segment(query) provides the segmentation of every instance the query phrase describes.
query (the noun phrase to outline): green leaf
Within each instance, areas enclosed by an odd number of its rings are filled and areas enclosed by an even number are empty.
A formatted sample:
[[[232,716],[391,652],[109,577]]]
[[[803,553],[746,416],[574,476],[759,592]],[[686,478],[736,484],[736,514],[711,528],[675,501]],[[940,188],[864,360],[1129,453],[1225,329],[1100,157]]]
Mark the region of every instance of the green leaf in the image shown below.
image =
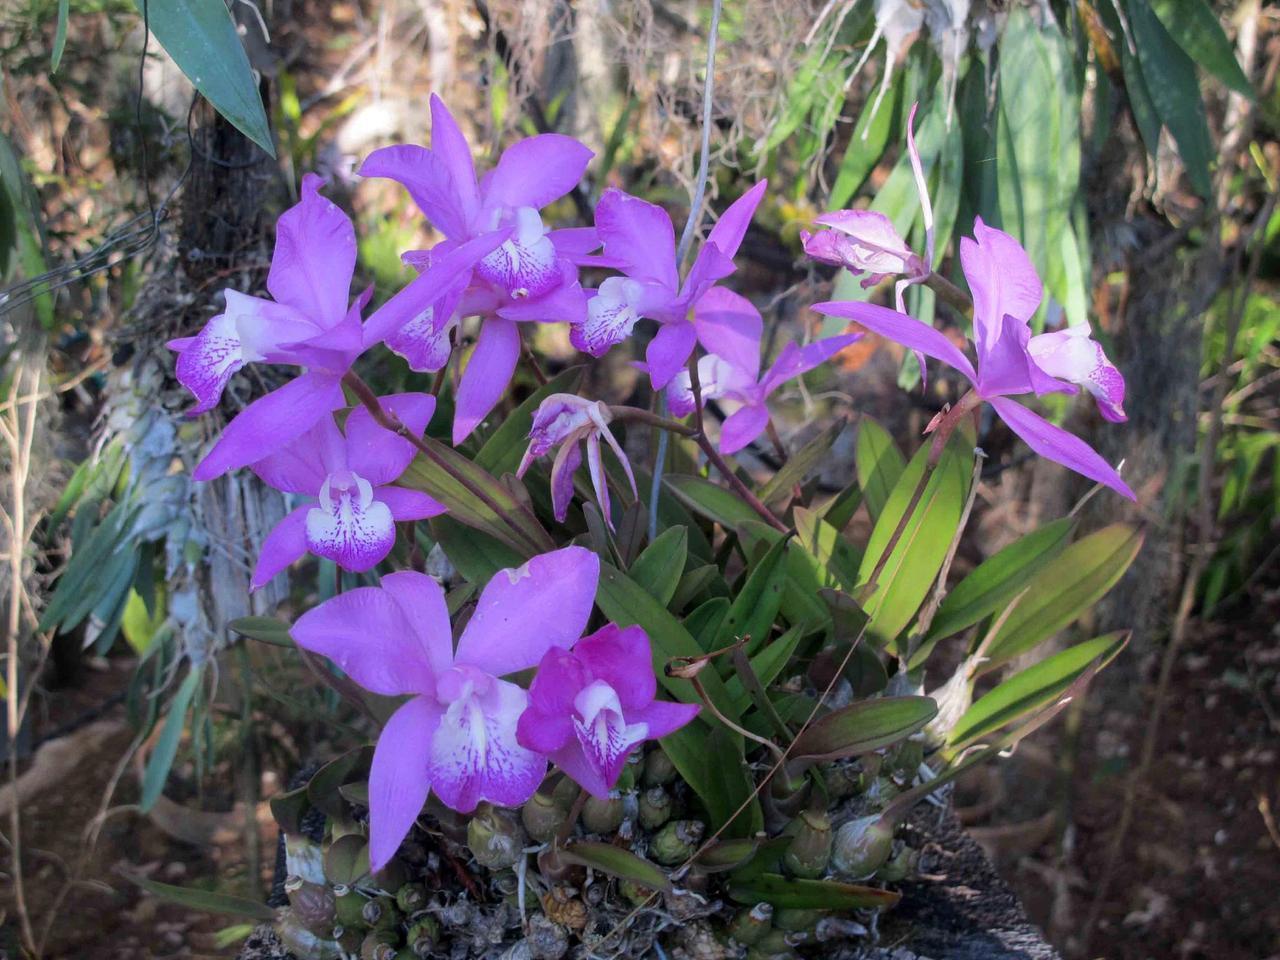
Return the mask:
[[[1209,132],[1194,62],[1177,44],[1144,0],[1129,0],[1125,4],[1135,47],[1148,94],[1162,123],[1173,137],[1193,188],[1203,199],[1213,200],[1209,168],[1215,152]]]
[[[814,508],[815,512],[834,528],[841,531],[848,525],[862,500],[862,490],[856,478],[848,486],[829,500]]]
[[[121,628],[127,642],[137,655],[144,655],[150,648],[157,633],[168,617],[163,604],[163,594],[158,598],[153,612],[148,611],[146,602],[136,589],[130,589],[121,620]]]
[[[661,604],[644,589],[611,565],[602,562],[596,602],[607,618],[620,626],[638,625],[644,628],[650,639],[655,672],[662,685],[682,702],[700,704],[701,700],[689,680],[667,676],[665,666],[672,659],[701,657],[704,651],[679,621]],[[709,668],[701,671],[699,679],[711,700],[722,713],[732,718],[735,714],[726,688],[714,669]]]
[[[899,901],[901,894],[882,889],[827,880],[812,880],[765,873],[747,880],[735,880],[730,884],[729,897],[741,904],[769,903],[776,909],[810,909],[829,910],[888,909]]]
[[[1132,114],[1142,140],[1150,157],[1154,159],[1158,155],[1160,134],[1162,127],[1160,118],[1153,103],[1137,57],[1130,54],[1126,46],[1122,49],[1121,62],[1124,84]]]
[[[430,437],[422,439],[432,452],[432,458],[419,454],[398,481],[399,485],[425,492],[447,507],[450,517],[507,544],[526,558],[538,552],[553,549],[555,545],[526,504],[517,500],[509,489],[485,470],[452,448]]]
[[[260,921],[272,921],[276,912],[267,905],[257,901],[233,895],[162,883],[139,876],[129,876],[132,882],[159,899],[203,912],[244,917]]]
[[[1143,534],[1127,524],[1114,524],[1092,534],[1069,546],[1035,575],[1013,609],[989,642],[980,671],[985,673],[1030,650],[1077,619],[1109,591],[1129,567],[1143,544]]]
[[[695,860],[698,870],[703,873],[714,873],[737,869],[750,862],[760,848],[760,841],[756,839],[741,838],[716,841],[699,853]]]
[[[688,534],[686,526],[670,527],[661,534],[645,549],[631,566],[629,574],[634,581],[645,589],[664,606],[669,605],[676,591],[684,571],[687,556]]]
[[[748,639],[745,649],[749,654],[758,650],[767,642],[781,603],[786,576],[785,558],[788,540],[784,537],[773,544],[760,561],[753,566],[739,594],[734,599],[727,617],[721,626],[717,647],[728,646],[740,638]]]
[[[495,476],[516,472],[528,442],[528,435],[532,425],[533,417],[543,400],[555,393],[575,393],[585,368],[580,365],[562,371],[533,393],[499,424],[474,458],[475,463]]]
[[[1016,540],[984,561],[951,590],[941,605],[927,636],[927,641],[953,635],[1004,609],[1042,567],[1059,554],[1066,545],[1074,526],[1072,518],[1060,518]],[[913,655],[911,666],[915,667],[924,658]]]
[[[728,589],[720,575],[719,567],[713,564],[703,564],[685,572],[682,576],[672,599],[668,605],[674,612],[678,613],[686,608],[697,598],[708,592],[719,592],[727,595]]]
[[[893,127],[893,119],[897,112],[903,86],[903,72],[897,72],[891,84],[890,89],[876,112],[872,112],[872,98],[866,99],[845,151],[828,200],[827,209],[843,209],[884,155]]]
[[[150,811],[160,797],[177,752],[190,704],[203,678],[203,667],[194,667],[189,670],[177,692],[169,703],[164,726],[145,768],[139,807],[143,813]]]
[[[919,731],[937,715],[938,705],[930,696],[903,696],[860,701],[828,714],[812,723],[794,742],[791,755],[797,760],[826,761],[861,755],[892,745]]]
[[[958,526],[972,470],[961,450],[972,456],[970,442],[962,429],[951,439],[879,577],[878,589],[861,604],[871,620],[869,631],[884,645],[890,645],[915,615],[937,576]],[[925,443],[899,477],[872,532],[858,572],[859,583],[867,583],[922,478],[931,444]]]
[[[316,807],[335,819],[345,817],[348,811],[346,802],[339,792],[341,786],[354,780],[367,779],[372,761],[373,745],[364,745],[352,749],[321,767],[311,778],[307,786],[307,797],[312,806]]]
[[[863,416],[859,424],[855,453],[856,474],[870,517],[874,521],[880,516],[890,492],[897,483],[905,467],[905,460],[887,431],[870,417]]]
[[[801,627],[796,626],[791,628],[781,636],[769,643],[749,661],[752,669],[763,688],[767,688],[788,664],[799,642],[805,634]],[[752,705],[751,693],[746,690],[742,681],[735,673],[726,681],[726,686],[741,715]]]
[[[1255,93],[1235,56],[1234,50],[1217,16],[1204,0],[1151,0],[1152,9],[1170,35],[1189,57],[1231,89],[1253,100]]]
[[[621,848],[605,842],[575,841],[560,852],[560,858],[566,862],[590,868],[622,880],[629,881],[644,887],[664,892],[670,892],[672,887],[669,877],[660,867]]]
[[[794,511],[794,520],[798,543],[815,563],[815,570],[823,587],[834,587],[849,591],[856,586],[860,556],[854,547],[832,526],[824,521],[816,512],[798,506]]]
[[[771,479],[758,490],[757,495],[766,505],[785,504],[791,497],[795,486],[803,482],[806,477],[824,461],[845,425],[845,420],[840,420],[821,432],[790,457]]]
[[[69,0],[58,0],[56,29],[51,58],[51,73],[56,73],[59,68],[64,52],[67,38],[69,15]]]
[[[713,597],[695,608],[683,621],[685,628],[705,652],[712,651],[719,639],[721,627],[729,611],[730,603],[728,597]]]
[[[480,586],[486,583],[500,570],[520,567],[526,558],[504,542],[467,527],[444,514],[429,520],[432,538],[438,543],[448,559],[466,580],[473,585]]]
[[[295,646],[290,634],[290,624],[272,617],[258,616],[248,616],[235,619],[229,622],[228,627],[237,634],[254,640],[272,645],[291,648]]]
[[[1130,635],[1127,630],[1104,635],[1069,648],[1012,676],[975,702],[960,719],[948,738],[948,746],[957,749],[984,738],[1051,703],[1068,689],[1074,681],[1091,668],[1096,672],[1111,662],[1126,645]]]
[[[139,12],[146,16],[151,33],[201,94],[234,126],[274,158],[276,154],[256,81],[233,19],[227,7],[219,0],[145,0],[134,0]]]
[[[741,739],[732,735],[720,724],[715,724],[709,737],[703,724],[695,722],[660,740],[663,749],[684,780],[694,791],[706,807],[714,830],[727,825],[725,834],[732,837],[750,837],[762,827],[763,819],[758,796],[747,803],[754,786],[746,768]],[[741,806],[744,812],[734,817]],[[713,671],[703,670],[705,676]]]
[[[707,479],[685,474],[672,474],[664,477],[662,481],[678,501],[694,512],[711,520],[730,530],[745,520],[757,520],[758,516],[753,509],[744,503],[732,492]]]

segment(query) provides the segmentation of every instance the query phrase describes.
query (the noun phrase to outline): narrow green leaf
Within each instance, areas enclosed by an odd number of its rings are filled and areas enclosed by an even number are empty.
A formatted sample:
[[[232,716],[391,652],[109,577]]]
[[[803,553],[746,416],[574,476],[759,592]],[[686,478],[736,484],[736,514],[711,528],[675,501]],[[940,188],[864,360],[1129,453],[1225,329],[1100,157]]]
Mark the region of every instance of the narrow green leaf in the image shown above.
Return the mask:
[[[814,509],[825,521],[839,531],[843,531],[850,521],[863,499],[861,488],[856,478],[848,486],[829,500]]]
[[[720,592],[727,595],[728,589],[724,583],[718,567],[713,564],[703,564],[685,572],[682,576],[673,597],[668,605],[672,611],[678,613],[684,610],[697,598],[708,592]]]
[[[476,464],[495,476],[516,472],[526,448],[534,414],[545,398],[555,393],[576,393],[585,367],[575,366],[562,371],[534,392],[498,425],[474,458]]]
[[[128,644],[139,655],[145,655],[161,627],[167,618],[163,595],[158,598],[153,612],[148,610],[146,602],[136,589],[129,589],[121,619],[121,629]]]
[[[880,575],[877,589],[862,605],[871,619],[870,632],[883,645],[890,645],[913,618],[931,588],[959,522],[971,474],[971,441],[959,430],[946,447],[937,466]],[[930,444],[923,445],[898,479],[872,532],[858,574],[859,583],[867,583],[912,498],[925,469]]]
[[[792,497],[793,488],[800,483],[825,460],[845,424],[845,420],[840,420],[821,432],[790,457],[780,470],[758,490],[757,495],[766,505],[784,504]]]
[[[799,642],[805,634],[801,627],[795,626],[788,630],[781,636],[765,645],[763,649],[750,659],[751,666],[762,687],[766,687],[775,680],[789,662]],[[726,686],[737,707],[740,714],[744,714],[752,703],[751,693],[745,688],[741,679],[735,674],[727,680]]]
[[[719,638],[721,627],[728,614],[730,603],[728,597],[714,597],[704,602],[692,611],[683,622],[686,629],[704,651],[709,652],[713,650]]]
[[[51,73],[57,73],[64,53],[67,38],[69,15],[69,0],[58,0],[56,27],[51,59]]]
[[[762,827],[763,821],[758,797],[747,803],[754,786],[746,768],[741,738],[732,735],[720,724],[715,724],[709,736],[703,723],[691,723],[660,741],[664,751],[683,778],[706,806],[714,830],[728,824],[724,833],[730,837],[750,837]]]
[[[928,635],[932,640],[956,634],[1001,610],[1011,602],[1038,571],[1064,549],[1074,527],[1072,518],[1060,518],[1016,540],[984,561],[951,590],[940,607]],[[918,665],[913,655],[912,667]]]
[[[707,479],[685,474],[672,474],[664,477],[663,482],[676,498],[689,509],[731,530],[744,520],[757,520],[759,515],[730,491]]]
[[[988,672],[1033,648],[1077,619],[1109,591],[1129,567],[1143,544],[1143,534],[1127,524],[1114,524],[1083,538],[1065,549],[1034,576],[1014,608],[989,643],[980,672]]]
[[[165,723],[144,771],[141,797],[139,806],[143,813],[150,811],[160,797],[177,752],[191,702],[203,678],[203,667],[196,667],[189,670],[177,692],[169,703]]]
[[[258,616],[248,616],[231,620],[227,627],[239,635],[261,642],[282,647],[295,647],[290,634],[290,624],[272,617]]]
[[[860,701],[828,714],[817,720],[795,740],[792,751],[793,758],[826,761],[862,755],[898,742],[923,728],[938,713],[937,703],[929,696],[903,696]]]
[[[659,866],[613,844],[587,841],[575,841],[560,852],[560,858],[568,863],[588,867],[619,879],[663,892],[670,892],[672,887],[669,877]]]
[[[839,533],[837,529],[823,520],[816,512],[798,506],[794,511],[794,520],[798,543],[815,562],[815,570],[823,587],[834,587],[849,591],[856,587],[858,570],[861,558],[855,547]]]
[[[1235,56],[1234,50],[1216,14],[1204,0],[1151,0],[1152,9],[1170,35],[1190,58],[1229,88],[1253,100],[1255,93]]]
[[[760,848],[760,841],[756,839],[741,838],[717,841],[699,854],[695,860],[698,870],[704,873],[714,873],[738,869],[752,860]]]
[[[225,4],[216,0],[145,0],[134,0],[139,12],[146,16],[152,34],[195,87],[227,120],[272,157],[276,156],[267,119],[255,78],[231,14]]]
[[[129,876],[132,882],[159,899],[185,907],[209,913],[245,917],[263,922],[273,920],[276,912],[264,903],[233,895],[162,883],[140,876]]]
[[[891,437],[885,429],[869,417],[864,416],[859,423],[855,452],[856,475],[869,514],[874,522],[880,516],[890,492],[897,483],[905,467],[906,462]]]
[[[350,750],[321,767],[311,778],[307,786],[307,797],[311,805],[323,811],[331,817],[338,818],[347,816],[347,806],[339,791],[341,786],[354,780],[367,779],[372,761],[374,746],[364,745]]]
[[[671,527],[662,533],[641,553],[629,570],[630,577],[647,591],[664,606],[669,605],[676,591],[684,571],[687,556],[688,534],[686,527]]]
[[[433,539],[438,543],[448,559],[468,583],[479,586],[488,582],[499,570],[520,567],[527,558],[504,542],[467,527],[446,515],[440,515],[430,520],[429,525]]]
[[[870,97],[865,101],[845,151],[828,200],[827,209],[844,209],[868,176],[884,155],[893,127],[893,119],[897,112],[903,86],[903,72],[897,72],[894,77],[890,89],[874,114],[872,110],[873,101]]]
[[[984,738],[1042,708],[1060,696],[1088,669],[1100,670],[1113,660],[1126,645],[1130,635],[1127,630],[1104,635],[1069,648],[1012,676],[975,702],[961,718],[948,737],[948,745],[956,750]]]
[[[767,642],[781,603],[786,576],[784,561],[788,540],[780,537],[759,562],[753,566],[738,596],[734,598],[730,610],[721,627],[717,647],[726,647],[741,638],[749,638],[745,650],[750,654],[758,650]]]
[[[734,880],[730,885],[729,896],[737,902],[744,904],[769,903],[777,909],[810,909],[829,910],[888,909],[899,901],[901,894],[882,889],[827,880],[802,879],[775,874],[762,874],[749,880]]]

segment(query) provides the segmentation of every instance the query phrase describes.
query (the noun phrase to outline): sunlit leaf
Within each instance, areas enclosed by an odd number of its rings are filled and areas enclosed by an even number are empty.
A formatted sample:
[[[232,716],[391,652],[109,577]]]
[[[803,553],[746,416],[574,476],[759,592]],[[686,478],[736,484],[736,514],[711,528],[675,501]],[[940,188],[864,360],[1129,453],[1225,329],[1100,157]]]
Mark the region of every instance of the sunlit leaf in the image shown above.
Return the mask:
[[[864,416],[859,423],[855,452],[856,475],[869,513],[873,521],[877,519],[882,511],[891,491],[896,484],[906,464],[905,460],[887,431],[871,418]]]

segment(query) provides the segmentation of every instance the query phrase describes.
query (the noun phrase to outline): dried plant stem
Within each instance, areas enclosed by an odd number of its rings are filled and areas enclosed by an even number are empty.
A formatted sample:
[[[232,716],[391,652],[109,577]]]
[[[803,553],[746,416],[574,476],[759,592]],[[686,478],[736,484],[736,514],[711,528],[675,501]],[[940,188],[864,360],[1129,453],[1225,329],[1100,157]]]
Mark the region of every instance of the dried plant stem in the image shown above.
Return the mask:
[[[971,314],[973,307],[972,300],[965,292],[949,280],[934,271],[924,281],[924,285],[934,292],[938,298],[962,314],[967,315]]]
[[[506,511],[482,489],[476,486],[465,476],[456,471],[431,448],[422,438],[417,436],[403,424],[395,414],[385,409],[372,389],[353,371],[348,371],[343,377],[343,383],[348,386],[379,425],[407,439],[429,460],[483,503],[499,517],[506,517]],[[509,524],[512,534],[528,549],[534,554],[542,552],[544,545],[533,541],[516,524]]]
[[[980,403],[981,398],[972,391],[967,393],[951,408],[942,415],[935,429],[925,467],[908,503],[868,579],[862,589],[868,594],[873,593],[878,585],[879,578],[913,516],[934,473],[952,433],[964,417]]]

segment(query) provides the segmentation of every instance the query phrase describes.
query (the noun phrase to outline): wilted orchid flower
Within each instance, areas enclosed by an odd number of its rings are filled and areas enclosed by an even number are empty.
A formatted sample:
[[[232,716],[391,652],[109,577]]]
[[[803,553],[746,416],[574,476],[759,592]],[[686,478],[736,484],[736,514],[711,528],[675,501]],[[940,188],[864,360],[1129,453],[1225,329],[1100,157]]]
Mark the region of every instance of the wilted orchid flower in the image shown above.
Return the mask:
[[[766,429],[769,421],[767,398],[783,383],[819,366],[837,352],[860,339],[863,334],[848,334],[828,338],[802,347],[794,343],[789,343],[763,378],[757,381],[758,353],[751,367],[744,369],[713,353],[704,356],[697,361],[701,401],[723,398],[736,401],[742,405],[726,419],[721,429],[719,448],[724,454],[732,454],[748,445]],[[695,402],[690,375],[686,370],[676,376],[667,389],[669,408],[674,415],[683,417],[693,411]]]
[[[1043,296],[1043,286],[1028,256],[1013,237],[976,220],[973,239],[961,239],[961,261],[973,298],[977,367],[943,334],[905,314],[867,303],[829,302],[813,306],[817,312],[854,320],[878,334],[952,366],[970,380],[978,397],[988,401],[1015,434],[1021,437],[1033,451],[1136,500],[1133,493],[1116,472],[1096,451],[1072,434],[1036,415],[1010,397],[1026,393],[1077,392],[1076,382],[1093,392],[1105,417],[1112,420],[1122,419],[1123,379],[1085,332],[1063,331],[1032,337],[1029,323]]]
[[[384,696],[412,695],[388,720],[375,747],[369,784],[371,870],[378,871],[392,858],[432,790],[447,807],[468,814],[482,801],[515,808],[531,797],[546,773],[547,758],[517,742],[517,722],[529,703],[526,690],[500,677],[535,666],[550,648],[570,648],[580,637],[591,612],[599,574],[599,560],[593,552],[573,546],[534,557],[521,568],[501,570],[487,583],[454,651],[444,591],[432,577],[416,572],[397,572],[382,578],[380,587],[356,588],[324,602],[301,616],[290,632],[300,647],[327,656],[363,688]]]
[[[638,496],[634,475],[625,452],[607,428],[613,417],[607,405],[600,401],[591,401],[574,395],[561,393],[548,396],[540,405],[533,419],[528,447],[516,474],[521,478],[534,460],[549,453],[556,446],[560,447],[551,468],[551,485],[554,515],[558,522],[564,522],[573,494],[573,475],[581,463],[580,442],[585,442],[590,476],[602,514],[612,530],[609,490],[601,453],[600,438],[604,438],[616,455],[630,483],[633,495]]]
[[[864,289],[874,286],[889,276],[901,276],[895,285],[895,302],[899,312],[905,312],[903,293],[908,286],[925,281],[931,275],[934,255],[934,220],[921,160],[914,138],[914,121],[918,105],[914,103],[908,117],[907,132],[908,153],[916,183],[926,234],[926,255],[923,260],[911,250],[887,215],[874,210],[842,210],[819,215],[814,222],[830,229],[813,234],[801,230],[802,243],[806,254],[815,260],[844,267],[856,276],[864,272],[868,274],[860,283]]]
[[[376,150],[359,169],[362,176],[391,178],[403,184],[426,217],[447,239],[430,250],[405,254],[405,260],[420,269],[465,249],[469,252],[455,274],[456,302],[442,305],[438,288],[420,289],[415,281],[377,310],[366,325],[365,346],[387,339],[392,349],[426,369],[439,369],[440,350],[447,345],[448,326],[456,310],[460,316],[480,315],[484,317],[477,343],[459,384],[453,433],[455,445],[467,437],[500,399],[512,375],[520,353],[519,321],[579,321],[586,310],[585,296],[577,280],[577,263],[592,262],[590,252],[600,245],[593,229],[547,230],[538,211],[576,187],[593,153],[576,139],[549,133],[521,140],[504,151],[494,169],[478,181],[469,145],[441,99],[431,96],[432,148],[402,145]],[[415,348],[411,340],[417,336],[426,341]]]
[[[666,386],[685,364],[697,344],[734,362],[744,361],[760,337],[761,321],[758,311],[744,298],[714,284],[735,272],[733,260],[768,183],[763,180],[728,207],[709,234],[684,281],[680,281],[673,224],[668,214],[660,207],[615,189],[606,190],[596,209],[596,230],[604,246],[604,260],[617,265],[626,276],[607,279],[587,304],[587,319],[571,328],[571,341],[580,349],[598,357],[628,336],[640,318],[656,320],[661,326],[646,350],[647,367],[655,390]]]
[[[655,700],[657,690],[649,638],[641,627],[609,624],[569,649],[553,648],[544,654],[529,690],[529,705],[518,721],[516,732],[518,742],[526,748],[548,756],[553,763],[593,795],[604,800],[617,781],[631,751],[646,739],[659,739],[683,727],[697,715],[699,706]]]
[[[370,569],[387,557],[395,541],[394,521],[421,520],[444,512],[445,508],[427,494],[391,485],[406,469],[416,453],[410,441],[377,424],[366,408],[357,406],[346,419],[345,432],[340,432],[332,416],[325,417],[300,437],[250,466],[256,474],[274,488],[314,499],[290,512],[270,533],[263,543],[251,585],[256,590],[307,552],[329,559],[345,570],[358,572]],[[417,435],[422,435],[435,409],[435,398],[425,393],[406,393],[382,398],[382,405]]]

